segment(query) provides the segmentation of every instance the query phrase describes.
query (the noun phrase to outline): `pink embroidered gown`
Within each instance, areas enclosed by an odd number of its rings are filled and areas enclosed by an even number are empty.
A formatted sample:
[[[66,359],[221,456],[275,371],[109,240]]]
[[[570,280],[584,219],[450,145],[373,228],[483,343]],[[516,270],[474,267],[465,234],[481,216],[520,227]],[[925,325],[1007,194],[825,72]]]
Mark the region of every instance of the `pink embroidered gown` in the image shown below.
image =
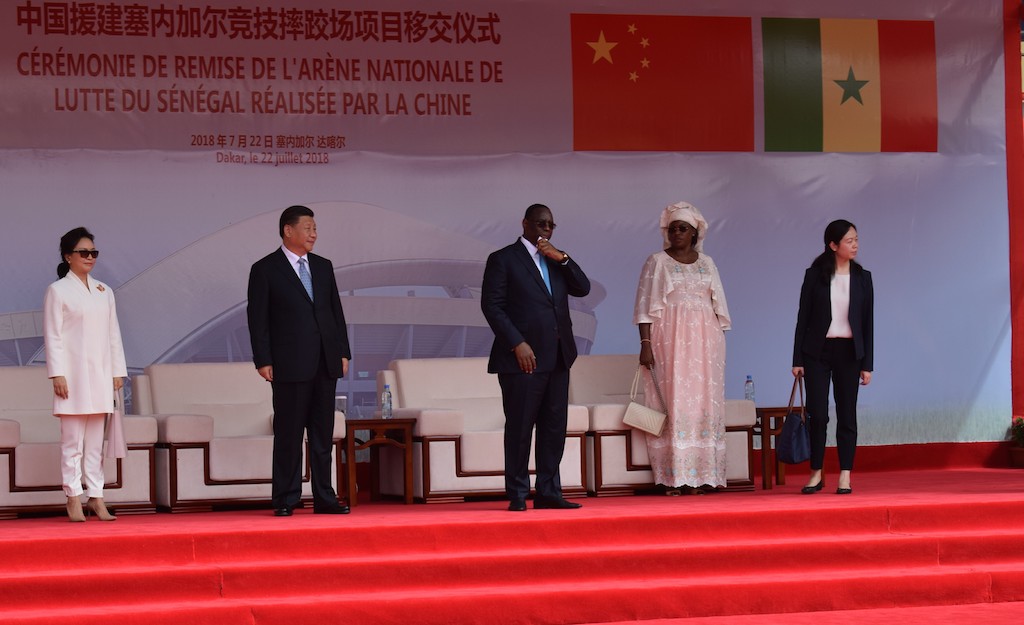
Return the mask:
[[[649,456],[656,483],[671,487],[711,485],[726,486],[726,454],[724,412],[725,331],[731,327],[727,304],[718,271],[711,257],[701,253],[695,263],[680,264],[665,252],[661,251],[648,258],[641,273],[634,312],[634,324],[650,323],[655,370],[669,413],[661,437],[646,435]],[[654,408],[660,408],[651,377],[645,374],[645,404]]]

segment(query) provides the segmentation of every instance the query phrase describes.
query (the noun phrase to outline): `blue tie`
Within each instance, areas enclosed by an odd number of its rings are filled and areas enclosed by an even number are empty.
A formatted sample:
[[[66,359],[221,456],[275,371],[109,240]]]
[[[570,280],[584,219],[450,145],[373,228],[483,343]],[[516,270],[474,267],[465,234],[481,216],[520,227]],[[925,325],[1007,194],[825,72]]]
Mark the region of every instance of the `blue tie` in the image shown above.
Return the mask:
[[[306,259],[301,257],[298,261],[298,272],[300,280],[311,300],[313,299],[313,293],[311,277],[306,267]]]
[[[539,263],[541,274],[546,287],[549,294],[551,294],[551,287],[549,273],[547,265],[545,260],[542,254],[538,251],[537,256]]]

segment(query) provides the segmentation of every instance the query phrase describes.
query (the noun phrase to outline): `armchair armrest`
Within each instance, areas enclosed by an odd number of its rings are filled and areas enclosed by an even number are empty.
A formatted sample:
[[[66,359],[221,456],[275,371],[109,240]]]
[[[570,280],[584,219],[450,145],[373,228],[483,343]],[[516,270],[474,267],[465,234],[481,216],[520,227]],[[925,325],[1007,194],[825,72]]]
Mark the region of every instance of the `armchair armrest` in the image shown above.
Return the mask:
[[[615,431],[628,429],[628,427],[623,425],[622,420],[627,406],[623,404],[595,404],[589,406],[590,416],[590,425],[592,430],[597,431]]]
[[[462,410],[431,408],[401,408],[393,410],[393,416],[397,418],[416,418],[417,420],[414,430],[414,436],[430,436],[461,435],[466,431],[465,424],[465,416]]]
[[[347,434],[347,425],[345,412],[339,411],[335,411],[335,417],[333,434],[333,438],[336,440],[344,439]]]
[[[0,419],[0,448],[14,448],[20,443],[20,423],[14,420]]]
[[[158,429],[158,441],[162,443],[200,443],[212,441],[214,436],[214,424],[212,416],[203,415],[160,414],[162,415],[153,415],[156,421]]]
[[[152,444],[158,441],[158,429],[157,420],[152,416],[148,415],[144,416],[140,415],[124,415],[122,420],[124,431],[125,440],[127,444]]]
[[[750,400],[728,399],[725,402],[724,418],[726,426],[754,427],[757,421],[757,411],[754,402]]]
[[[586,406],[569,404],[567,408],[567,432],[587,432],[590,428],[590,421],[589,412]]]

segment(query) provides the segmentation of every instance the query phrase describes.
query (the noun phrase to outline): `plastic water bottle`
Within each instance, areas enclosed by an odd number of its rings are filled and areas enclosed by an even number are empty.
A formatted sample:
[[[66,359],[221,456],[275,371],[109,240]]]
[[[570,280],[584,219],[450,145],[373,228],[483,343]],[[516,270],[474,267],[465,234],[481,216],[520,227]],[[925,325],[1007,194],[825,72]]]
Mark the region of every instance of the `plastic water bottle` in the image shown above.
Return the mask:
[[[385,384],[384,389],[381,395],[381,417],[384,419],[392,419],[392,395],[389,384]]]
[[[747,375],[746,380],[744,384],[744,397],[746,400],[755,401],[755,389],[753,380],[751,375]]]

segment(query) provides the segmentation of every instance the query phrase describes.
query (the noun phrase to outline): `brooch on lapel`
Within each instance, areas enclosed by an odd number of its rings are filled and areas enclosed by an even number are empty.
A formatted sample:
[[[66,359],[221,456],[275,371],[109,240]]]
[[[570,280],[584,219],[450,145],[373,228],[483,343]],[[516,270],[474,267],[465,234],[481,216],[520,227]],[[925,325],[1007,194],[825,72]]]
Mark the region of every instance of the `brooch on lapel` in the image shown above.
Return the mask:
[[[96,289],[101,292],[104,292],[105,290],[104,286],[101,284],[99,285],[97,285]]]

